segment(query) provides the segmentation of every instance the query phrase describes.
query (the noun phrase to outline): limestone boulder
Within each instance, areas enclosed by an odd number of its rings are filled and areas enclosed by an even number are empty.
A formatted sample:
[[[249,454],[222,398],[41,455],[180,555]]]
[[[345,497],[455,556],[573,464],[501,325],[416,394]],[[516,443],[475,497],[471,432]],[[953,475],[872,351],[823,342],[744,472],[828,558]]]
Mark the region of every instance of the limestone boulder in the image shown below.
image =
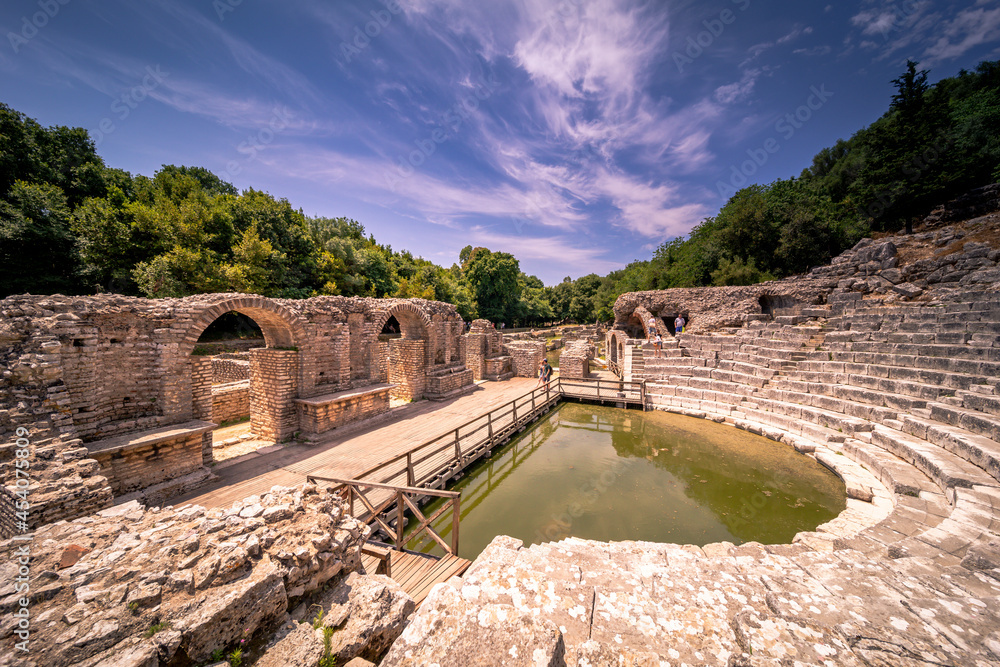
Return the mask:
[[[531,614],[518,612],[513,606],[498,604],[477,605],[466,602],[457,589],[446,582],[434,588],[421,606],[421,611],[407,627],[381,663],[382,667],[413,667],[429,665],[462,665],[466,667],[493,667],[499,665],[514,667],[562,667],[565,663],[565,648],[561,630],[552,622]]]
[[[181,655],[203,664],[215,650],[236,647],[242,640],[272,633],[291,604],[315,594],[342,574],[357,568],[366,527],[344,513],[336,495],[311,485],[290,488],[276,487],[266,494],[235,503],[231,508],[144,508],[136,502],[123,503],[90,517],[47,525],[35,532],[30,584],[33,595],[32,653],[13,656],[6,664],[29,667],[53,664],[142,666],[167,664]],[[13,642],[16,623],[10,614],[18,596],[6,585],[0,603],[0,643]],[[15,563],[16,542],[0,543],[0,563]],[[7,566],[0,573],[13,573]]]
[[[277,568],[269,561],[256,568],[249,576],[200,596],[199,601],[189,613],[177,621],[176,626],[183,634],[182,644],[189,658],[196,661],[206,661],[216,648],[236,643],[248,635],[247,630],[266,627],[282,613],[288,605],[283,580]]]
[[[323,605],[326,610],[324,626],[337,628],[331,639],[331,654],[335,656],[338,664],[342,664],[356,657],[377,661],[403,631],[416,606],[412,598],[393,580],[381,575],[362,575],[358,573],[352,573],[328,596],[329,606]]]
[[[256,667],[286,667],[292,665],[299,667],[316,667],[325,654],[322,632],[314,629],[310,623],[298,623],[290,622],[284,626],[272,641],[256,664]]]

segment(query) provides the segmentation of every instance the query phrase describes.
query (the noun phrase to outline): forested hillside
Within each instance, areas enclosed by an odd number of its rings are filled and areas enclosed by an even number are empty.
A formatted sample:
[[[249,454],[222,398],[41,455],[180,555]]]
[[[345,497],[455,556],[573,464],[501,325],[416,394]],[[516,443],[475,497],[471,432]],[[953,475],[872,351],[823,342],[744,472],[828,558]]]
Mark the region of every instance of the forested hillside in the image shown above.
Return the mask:
[[[81,294],[103,291],[158,297],[222,291],[252,292],[274,297],[301,298],[320,294],[419,297],[454,303],[467,320],[478,316],[518,326],[571,318],[581,322],[612,318],[612,303],[622,292],[675,287],[748,284],[798,273],[825,262],[869,233],[909,227],[935,205],[975,187],[1000,180],[1000,60],[930,85],[915,62],[893,82],[888,111],[871,125],[819,152],[798,177],[745,187],[734,194],[716,216],[704,220],[688,237],[664,241],[649,260],[635,262],[604,277],[592,274],[547,288],[537,277],[525,275],[513,255],[467,246],[449,269],[376,242],[360,222],[344,218],[310,218],[286,201],[252,189],[241,192],[202,167],[165,166],[151,177],[136,175],[105,165],[87,132],[81,128],[47,127],[0,103],[0,296],[23,292]]]

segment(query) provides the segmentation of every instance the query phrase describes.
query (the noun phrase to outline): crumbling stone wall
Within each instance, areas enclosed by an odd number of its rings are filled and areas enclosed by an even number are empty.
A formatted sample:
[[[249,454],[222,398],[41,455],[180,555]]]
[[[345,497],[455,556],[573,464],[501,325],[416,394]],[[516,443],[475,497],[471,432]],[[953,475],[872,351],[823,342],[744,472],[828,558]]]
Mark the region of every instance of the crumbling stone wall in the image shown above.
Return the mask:
[[[595,356],[595,348],[593,344],[584,340],[568,342],[561,354],[559,367],[560,377],[570,379],[585,379],[590,377],[590,362]]]
[[[223,384],[240,381],[249,380],[250,374],[250,369],[249,354],[244,352],[241,356],[246,358],[232,358],[236,355],[218,355],[212,358],[213,384]]]
[[[647,323],[649,316],[657,317],[659,331],[662,313],[689,313],[687,331],[695,333],[745,325],[749,322],[792,316],[824,316],[844,312],[866,297],[877,298],[888,303],[917,299],[930,287],[987,288],[1000,282],[1000,249],[983,241],[969,240],[967,236],[982,237],[982,233],[975,233],[974,220],[971,233],[948,228],[886,238],[880,240],[864,239],[826,265],[814,268],[807,274],[750,286],[682,288],[621,294],[615,304],[615,329],[623,331],[633,338],[648,338]],[[899,247],[906,248],[909,255],[919,250],[928,256],[901,263]]]
[[[170,427],[202,428],[190,422],[212,420],[214,407],[212,387],[216,365],[222,378],[239,365],[192,355],[202,332],[222,314],[235,310],[252,318],[261,328],[267,347],[250,352],[257,369],[251,371],[250,409],[252,429],[257,436],[281,441],[299,430],[294,399],[315,397],[384,382],[390,368],[388,348],[380,346],[378,336],[387,318],[397,317],[407,342],[423,345],[424,357],[399,356],[399,362],[410,366],[393,370],[411,396],[421,396],[428,373],[456,366],[462,320],[452,305],[422,300],[319,297],[303,300],[278,300],[243,294],[208,294],[176,299],[153,300],[113,295],[77,297],[21,295],[0,300],[0,446],[14,442],[17,428],[25,429],[33,444],[52,457],[31,463],[38,466],[39,497],[66,495],[78,515],[39,508],[33,520],[51,516],[71,518],[106,506],[111,486],[91,471],[88,481],[53,464],[65,455],[80,461],[80,443],[111,456],[136,449],[131,443],[148,432]],[[211,433],[202,434],[200,460],[194,453],[196,441],[179,432],[177,444],[193,449],[170,459],[184,464],[161,471],[167,480],[197,473],[203,462],[211,462]],[[13,485],[12,468],[0,466],[0,484]],[[108,453],[107,441],[122,438],[118,452]],[[73,480],[77,489],[90,489],[90,495],[68,491],[67,482]]]
[[[516,376],[521,377],[536,377],[540,366],[546,355],[546,345],[544,341],[532,340],[518,340],[516,341],[506,341],[505,347],[513,362],[513,369]]]
[[[504,352],[504,337],[489,320],[477,319],[471,323],[469,333],[462,337],[460,350],[461,360],[472,371],[474,380],[499,380],[508,378],[513,375],[510,356]]]

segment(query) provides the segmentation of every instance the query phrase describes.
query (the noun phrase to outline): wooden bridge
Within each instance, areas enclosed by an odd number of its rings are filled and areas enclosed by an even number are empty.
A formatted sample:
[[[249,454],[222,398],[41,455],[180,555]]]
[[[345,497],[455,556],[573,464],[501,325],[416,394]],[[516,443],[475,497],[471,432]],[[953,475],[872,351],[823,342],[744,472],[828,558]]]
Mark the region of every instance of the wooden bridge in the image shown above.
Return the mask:
[[[464,573],[472,561],[458,557],[461,493],[441,490],[450,479],[506,443],[562,400],[573,399],[582,401],[645,406],[645,388],[643,384],[603,380],[565,380],[558,378],[460,425],[427,442],[407,450],[369,469],[353,480],[310,474],[306,479],[311,483],[328,485],[340,492],[351,514],[389,537],[390,543],[369,541],[361,551],[366,572],[384,574],[396,580],[419,605],[434,584]],[[405,544],[417,539],[424,532],[445,551],[445,556],[438,557],[405,549]],[[450,542],[441,537],[431,524],[450,509],[452,513]],[[448,498],[431,516],[425,516],[419,506],[427,500],[439,497]],[[418,522],[416,527],[406,535],[407,513]]]
[[[453,477],[480,459],[489,456],[494,449],[502,446],[536,420],[549,411],[561,400],[569,399],[615,405],[622,407],[629,405],[645,407],[645,383],[614,380],[569,380],[557,378],[551,382],[455,427],[428,441],[398,454],[356,476],[355,479],[404,487],[441,488]]]

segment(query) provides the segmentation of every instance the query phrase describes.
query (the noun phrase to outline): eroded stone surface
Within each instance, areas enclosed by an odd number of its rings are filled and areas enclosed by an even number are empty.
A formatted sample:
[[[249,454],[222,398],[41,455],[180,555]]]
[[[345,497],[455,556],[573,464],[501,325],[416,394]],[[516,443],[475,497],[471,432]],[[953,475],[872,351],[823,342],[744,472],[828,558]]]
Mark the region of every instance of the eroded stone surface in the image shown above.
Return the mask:
[[[205,662],[216,649],[232,648],[259,632],[270,632],[296,598],[316,592],[341,573],[357,569],[367,528],[344,514],[339,498],[310,484],[294,488],[274,487],[269,493],[223,509],[205,510],[199,507],[144,509],[133,501],[93,516],[47,526],[36,532],[31,561],[32,618],[31,653],[8,655],[6,664],[30,667],[54,664],[165,665],[181,653],[196,662]],[[20,596],[5,586],[1,602],[0,643],[12,646],[16,624],[9,621]],[[266,524],[259,518],[258,507],[287,509],[286,518]],[[0,544],[4,563],[15,562],[16,541]],[[71,566],[56,570],[69,546],[77,561]]]

